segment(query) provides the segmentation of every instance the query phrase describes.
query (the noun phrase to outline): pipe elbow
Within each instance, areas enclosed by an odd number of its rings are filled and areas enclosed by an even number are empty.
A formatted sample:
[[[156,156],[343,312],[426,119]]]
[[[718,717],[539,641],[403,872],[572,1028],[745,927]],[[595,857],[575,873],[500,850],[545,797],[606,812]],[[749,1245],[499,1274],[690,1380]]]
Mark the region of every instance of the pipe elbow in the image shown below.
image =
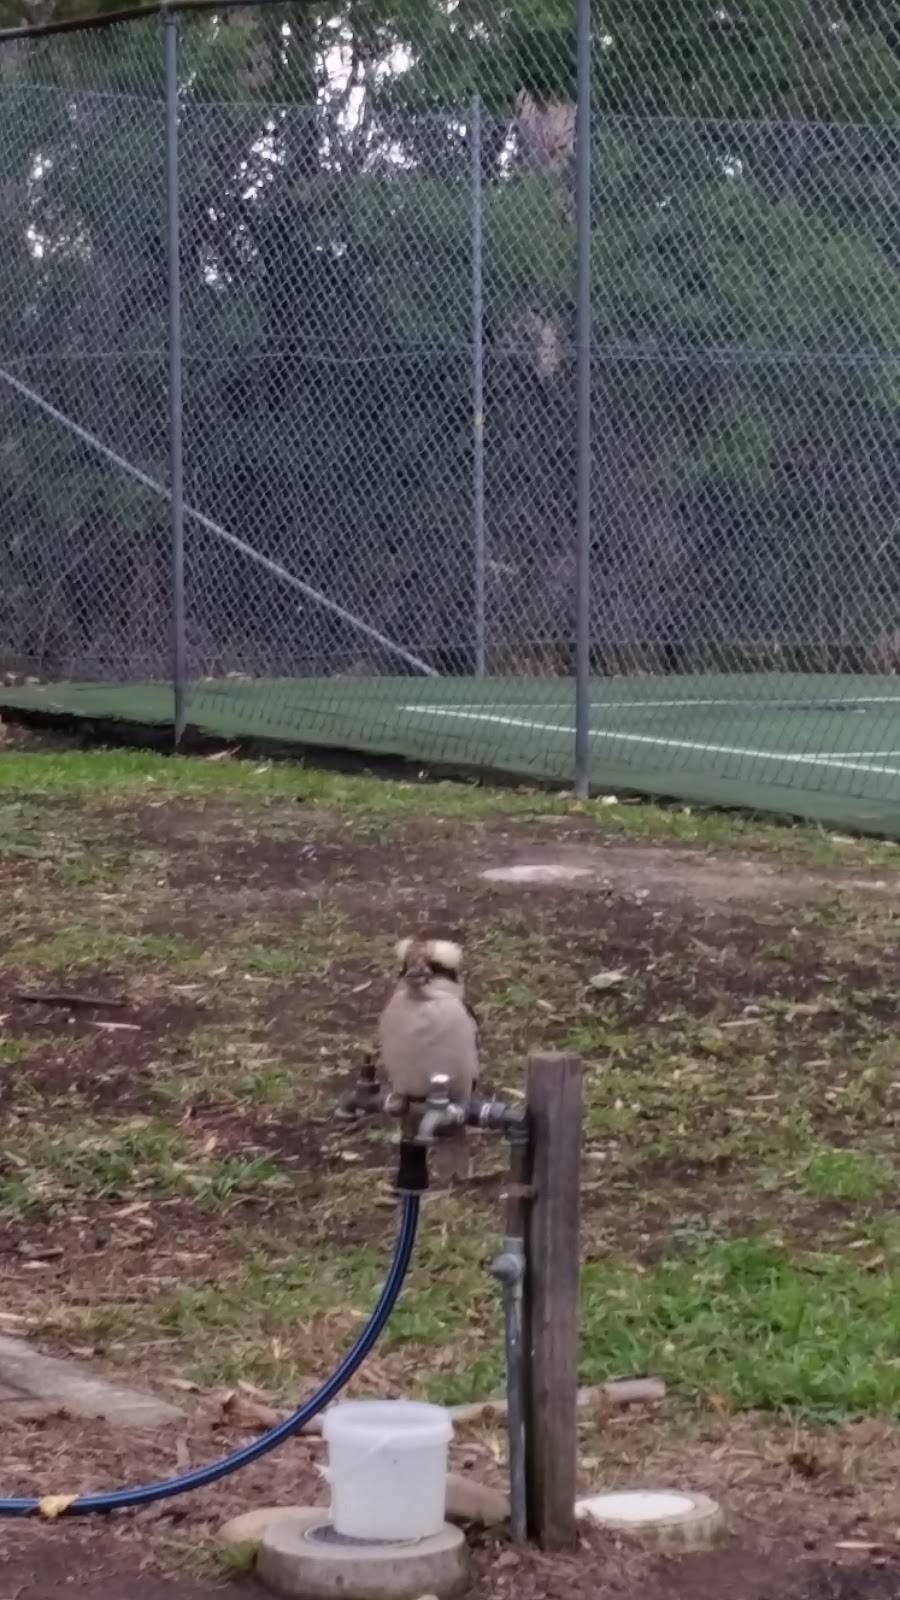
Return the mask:
[[[505,1290],[515,1290],[521,1288],[525,1274],[525,1263],[524,1248],[519,1247],[520,1241],[507,1241],[503,1249],[493,1261],[489,1270],[491,1274]]]

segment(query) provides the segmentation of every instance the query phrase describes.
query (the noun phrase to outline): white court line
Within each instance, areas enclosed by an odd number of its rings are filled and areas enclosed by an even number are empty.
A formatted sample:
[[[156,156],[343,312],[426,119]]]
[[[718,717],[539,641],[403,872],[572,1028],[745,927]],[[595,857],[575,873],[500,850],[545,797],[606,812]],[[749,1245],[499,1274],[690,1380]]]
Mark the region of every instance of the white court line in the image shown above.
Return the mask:
[[[832,715],[850,711],[859,706],[900,706],[900,696],[868,696],[848,695],[844,706],[840,704],[841,697],[836,695],[820,701],[803,701],[799,697],[781,698],[769,701],[750,698],[718,698],[638,700],[625,701],[611,700],[596,700],[591,702],[591,709],[605,711],[653,709],[670,710],[702,708],[741,708],[767,715],[773,711],[789,710],[802,715],[813,713]],[[572,699],[566,701],[546,702],[542,700],[536,708],[542,711],[571,710]],[[496,709],[521,709],[523,700],[504,702],[491,700],[490,705]],[[447,711],[469,710],[472,702],[447,704],[443,709]]]
[[[816,765],[900,777],[900,767],[888,767],[851,759],[852,752],[841,756],[798,754],[760,750],[632,733],[600,730],[592,737],[663,748],[680,749],[700,754],[719,754],[770,762]],[[400,708],[406,713],[488,723],[511,727],[569,735],[574,735],[572,724],[553,724],[466,710],[407,705]]]

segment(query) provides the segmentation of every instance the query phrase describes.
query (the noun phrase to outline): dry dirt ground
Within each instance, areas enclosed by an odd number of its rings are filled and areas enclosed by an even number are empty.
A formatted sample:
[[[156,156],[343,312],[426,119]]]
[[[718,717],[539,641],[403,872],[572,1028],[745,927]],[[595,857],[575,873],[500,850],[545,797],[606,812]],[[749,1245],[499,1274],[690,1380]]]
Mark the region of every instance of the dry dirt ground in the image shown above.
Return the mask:
[[[582,1375],[586,1382],[653,1371],[666,1379],[670,1398],[656,1411],[587,1416],[582,1435],[583,1485],[670,1483],[711,1491],[725,1504],[733,1533],[720,1551],[666,1561],[599,1537],[567,1557],[517,1553],[500,1537],[475,1539],[472,1597],[787,1600],[877,1600],[899,1594],[900,1242],[895,1019],[900,852],[893,847],[642,806],[575,806],[564,797],[334,776],[298,768],[79,750],[21,737],[0,754],[0,1327],[177,1397],[186,1417],[176,1436],[138,1438],[62,1417],[0,1428],[0,1473],[5,1492],[68,1493],[166,1475],[219,1455],[326,1374],[373,1302],[393,1233],[391,1130],[336,1126],[332,1110],[369,1048],[397,936],[422,929],[464,939],[491,1082],[516,1094],[527,1049],[554,1044],[582,1052],[587,1065],[583,1238]],[[323,1497],[319,1446],[301,1440],[216,1489],[101,1522],[0,1526],[0,1600],[70,1595],[92,1600],[185,1600],[253,1582],[222,1567],[212,1535],[219,1521],[254,1504]],[[501,1150],[476,1139],[468,1175],[429,1197],[410,1283],[389,1333],[360,1380],[361,1389],[460,1400],[496,1393],[502,1371],[496,1294],[485,1272],[500,1226]],[[456,1464],[489,1481],[502,1478],[502,1438],[484,1428],[459,1438]],[[557,863],[584,872],[563,883],[485,881],[483,869]]]

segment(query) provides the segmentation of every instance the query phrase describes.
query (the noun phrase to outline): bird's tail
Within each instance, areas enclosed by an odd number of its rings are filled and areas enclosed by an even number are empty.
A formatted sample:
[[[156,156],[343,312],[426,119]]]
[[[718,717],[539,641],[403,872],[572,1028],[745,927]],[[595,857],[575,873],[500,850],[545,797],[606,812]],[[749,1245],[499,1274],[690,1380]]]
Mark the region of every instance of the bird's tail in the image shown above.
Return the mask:
[[[465,1184],[471,1176],[472,1157],[473,1153],[472,1143],[467,1137],[467,1130],[463,1125],[443,1135],[439,1140],[433,1153],[432,1164],[432,1174],[439,1186],[453,1188],[460,1184]]]

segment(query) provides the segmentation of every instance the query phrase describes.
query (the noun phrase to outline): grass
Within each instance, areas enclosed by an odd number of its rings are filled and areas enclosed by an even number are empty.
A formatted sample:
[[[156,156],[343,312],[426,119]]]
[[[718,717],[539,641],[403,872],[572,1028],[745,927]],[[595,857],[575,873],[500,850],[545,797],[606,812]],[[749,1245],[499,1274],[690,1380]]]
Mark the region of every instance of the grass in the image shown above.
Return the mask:
[[[70,802],[86,798],[100,815],[136,799],[161,805],[178,798],[205,807],[221,799],[233,810],[279,807],[280,803],[323,806],[342,818],[352,818],[355,829],[423,816],[455,823],[500,816],[526,820],[563,817],[581,820],[610,838],[756,851],[810,865],[859,865],[875,871],[897,867],[900,844],[845,837],[820,827],[760,822],[750,817],[678,805],[666,806],[630,801],[619,805],[585,802],[525,786],[492,786],[474,782],[389,782],[377,777],[340,775],[303,764],[169,757],[133,749],[8,752],[0,765],[0,841],[11,828],[15,838],[29,825],[47,826],[47,814],[37,805],[40,799]]]
[[[28,1042],[24,1039],[13,1035],[0,1038],[0,1065],[7,1067],[14,1066],[24,1058],[28,1049]]]
[[[375,1300],[384,1274],[384,1251],[368,1246],[347,1249],[337,1254],[325,1240],[316,1251],[295,1253],[274,1262],[252,1257],[229,1283],[181,1287],[157,1310],[154,1331],[201,1350],[191,1374],[201,1382],[251,1380],[285,1399],[309,1381],[310,1372],[328,1373],[337,1349],[351,1344]],[[456,1294],[449,1296],[440,1276],[446,1260],[433,1235],[423,1234],[406,1296],[391,1323],[380,1354],[392,1364],[395,1381],[402,1372],[410,1384],[437,1399],[451,1401],[494,1390],[501,1374],[496,1349],[484,1350],[479,1339],[472,1343],[472,1328],[495,1312],[496,1293],[485,1273],[477,1230],[471,1226],[481,1220],[457,1208],[457,1221],[468,1233],[468,1246],[454,1255],[453,1274]],[[441,1350],[453,1351],[449,1366],[441,1361]]]
[[[353,1338],[379,1287],[395,1221],[385,1177],[390,1130],[336,1127],[330,1109],[369,1045],[393,937],[423,922],[464,929],[493,1078],[516,1095],[527,1049],[552,1045],[578,1050],[587,1060],[582,1371],[585,1381],[649,1371],[665,1376],[682,1417],[757,1408],[823,1422],[900,1409],[900,1363],[893,1358],[900,1294],[894,973],[898,927],[894,895],[867,883],[897,871],[897,847],[676,808],[586,805],[547,793],[336,776],[303,766],[55,750],[10,752],[0,764],[0,855],[7,966],[18,987],[50,978],[125,997],[121,1031],[101,1029],[93,1016],[37,1018],[1,1000],[0,1061],[12,1091],[1,1101],[0,1224],[31,1249],[58,1241],[64,1264],[49,1275],[4,1272],[4,1301],[44,1331],[112,1345],[123,1365],[149,1344],[166,1368],[205,1384],[252,1380],[283,1400],[307,1386]],[[494,1391],[503,1376],[498,1297],[486,1269],[503,1223],[487,1189],[430,1197],[411,1282],[366,1381],[455,1401]],[[478,865],[559,842],[631,851],[633,890],[610,895],[498,890],[478,880]],[[697,898],[691,863],[731,854],[777,864],[802,880],[784,907],[771,894],[733,908]],[[654,864],[665,847],[685,891],[673,901],[655,882]],[[499,1147],[474,1144],[474,1177],[499,1168]],[[624,974],[608,988],[590,986],[599,971]]]
[[[803,1173],[804,1183],[811,1193],[824,1199],[870,1203],[887,1200],[896,1193],[900,1175],[888,1157],[863,1153],[850,1149],[824,1148],[810,1155]]]
[[[152,1092],[162,1103],[186,1105],[199,1100],[214,1101],[227,1106],[263,1106],[289,1103],[302,1070],[297,1063],[284,1061],[264,1043],[254,1039],[251,1031],[201,1026],[194,1030],[185,1044],[173,1045],[171,1069],[155,1072],[151,1085]]]
[[[585,1278],[586,1378],[597,1382],[610,1370],[660,1373],[683,1399],[697,1405],[723,1402],[732,1410],[759,1408],[835,1420],[866,1413],[895,1414],[900,1408],[900,1360],[895,1356],[897,1307],[900,1302],[900,1256],[892,1267],[869,1270],[844,1257],[816,1252],[799,1256],[768,1241],[737,1238],[662,1261],[652,1273],[636,1272],[633,1263],[616,1259],[587,1266]]]
[[[74,1126],[55,1128],[37,1126],[8,1138],[3,1148],[4,1175],[0,1179],[0,1210],[10,1217],[59,1212],[75,1198],[112,1201],[130,1200],[137,1194],[150,1194],[157,1199],[179,1195],[191,1198],[201,1206],[215,1208],[227,1204],[238,1195],[287,1186],[288,1180],[274,1164],[263,1159],[217,1154],[213,1144],[192,1142],[177,1129],[141,1117],[123,1121],[101,1122],[80,1119]]]
[[[110,917],[108,907],[105,916],[96,922],[74,917],[60,930],[44,937],[26,935],[12,940],[6,949],[6,960],[12,968],[26,968],[36,974],[48,970],[65,970],[70,972],[104,969],[120,972],[137,965],[154,964],[198,972],[207,962],[207,956],[199,945],[176,936],[134,932],[121,925],[128,912],[123,905],[121,919]]]

